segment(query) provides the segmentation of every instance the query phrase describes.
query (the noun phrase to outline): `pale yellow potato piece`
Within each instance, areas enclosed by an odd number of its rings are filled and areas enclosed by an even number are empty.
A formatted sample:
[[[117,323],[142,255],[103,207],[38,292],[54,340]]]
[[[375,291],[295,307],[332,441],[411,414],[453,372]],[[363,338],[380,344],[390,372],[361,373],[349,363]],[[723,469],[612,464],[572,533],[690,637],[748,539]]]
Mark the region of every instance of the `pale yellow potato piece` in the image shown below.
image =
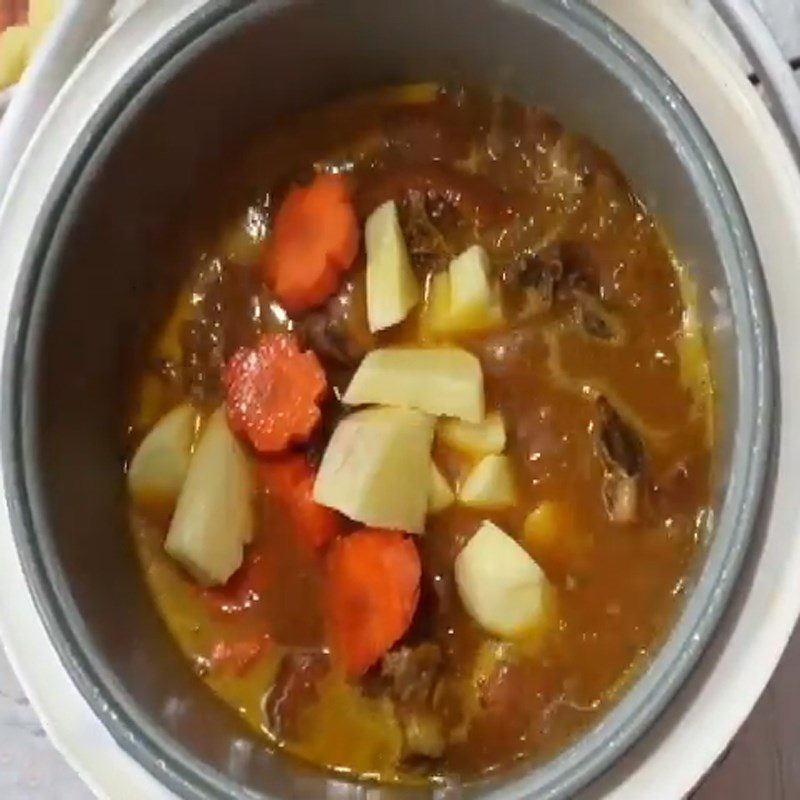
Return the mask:
[[[396,408],[373,408],[354,413],[341,421],[335,430],[324,454],[314,486],[314,499],[321,504],[337,510],[352,519],[370,526],[399,530],[411,533],[423,533],[428,506],[430,454],[434,430],[434,418],[415,410]]]
[[[18,82],[25,70],[32,47],[32,32],[27,26],[10,26],[0,34],[0,91]]]
[[[504,451],[506,444],[506,432],[505,425],[502,415],[495,411],[487,414],[483,422],[477,423],[471,423],[456,419],[449,419],[440,421],[437,427],[437,435],[442,443],[448,447],[473,457],[479,457],[490,454],[499,454]]]
[[[490,265],[488,256],[484,248],[479,245],[474,245],[453,259],[449,266],[450,286],[450,307],[449,312],[451,328],[458,330],[468,330],[483,326],[491,320],[495,299],[489,279]]]
[[[394,348],[373,350],[364,358],[343,397],[344,403],[352,406],[374,404],[417,409],[432,415],[454,417],[480,423],[484,417],[484,395],[483,376],[479,361],[475,356],[461,348],[437,348]]]
[[[553,501],[544,501],[526,516],[523,526],[523,540],[530,549],[538,547],[548,547],[553,545],[561,538],[564,526],[564,513],[560,504]]]
[[[134,502],[143,506],[173,507],[176,502],[189,468],[192,447],[198,420],[197,411],[188,403],[174,408],[162,417],[142,441],[131,460],[127,475],[129,489]]]
[[[254,528],[253,502],[255,489],[251,465],[242,447],[228,427],[225,411],[222,406],[212,414],[202,434],[190,463],[165,542],[165,550],[185,568],[201,585],[220,585],[225,583],[242,564],[244,547],[252,540]]]
[[[482,246],[474,245],[451,262],[447,273],[439,273],[432,278],[428,291],[426,305],[422,320],[423,336],[433,339],[443,339],[490,329],[502,325],[504,318],[498,287],[490,282],[488,257]]]
[[[485,521],[456,558],[454,570],[458,593],[462,603],[469,614],[480,626],[493,635],[506,639],[523,638],[542,624],[545,618],[549,585],[544,572],[523,548],[510,536],[490,521]]]
[[[30,0],[28,16],[29,23],[32,28],[46,28],[54,19],[61,5],[60,0]]]
[[[372,212],[366,221],[365,230],[365,244],[367,256],[366,278],[367,282],[367,313],[369,328],[373,332],[388,328],[402,321],[419,301],[421,296],[420,288],[412,269],[407,249],[398,218],[397,207],[394,201],[388,201]]]
[[[458,499],[461,504],[476,509],[498,509],[514,505],[517,499],[513,476],[509,461],[505,455],[487,455],[470,471],[460,488],[458,495]]]
[[[421,334],[423,339],[428,340],[445,339],[452,331],[452,326],[450,320],[450,277],[448,272],[439,272],[432,276],[428,289],[424,310],[421,316]]]
[[[449,508],[455,501],[455,496],[447,480],[433,461],[431,461],[431,470],[428,500],[428,514],[437,514]]]

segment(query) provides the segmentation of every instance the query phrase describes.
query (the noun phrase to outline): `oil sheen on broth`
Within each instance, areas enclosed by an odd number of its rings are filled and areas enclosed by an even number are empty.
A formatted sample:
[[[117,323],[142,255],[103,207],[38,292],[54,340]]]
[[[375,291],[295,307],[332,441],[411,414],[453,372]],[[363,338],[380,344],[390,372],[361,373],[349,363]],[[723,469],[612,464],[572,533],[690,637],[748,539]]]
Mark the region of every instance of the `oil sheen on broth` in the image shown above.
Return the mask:
[[[477,355],[484,375],[487,408],[501,414],[517,493],[514,505],[486,512],[458,503],[427,518],[424,534],[412,539],[423,564],[419,604],[408,632],[376,665],[357,679],[347,679],[326,646],[324,554],[297,545],[293,516],[262,480],[260,457],[247,450],[257,477],[255,539],[245,550],[245,565],[224,587],[202,588],[163,551],[170,509],[131,503],[132,528],[148,585],[170,631],[202,679],[272,745],[326,767],[390,781],[424,780],[442,773],[473,777],[525,758],[548,758],[603,714],[657,649],[681,606],[708,522],[712,425],[709,371],[695,310],[683,303],[692,294],[657,227],[608,156],[538,109],[476,91],[423,85],[381,90],[331,104],[282,122],[224,161],[214,180],[214,200],[178,228],[186,278],[162,327],[153,337],[131,406],[131,453],[161,415],[186,400],[198,411],[197,426],[224,398],[222,367],[238,348],[252,345],[263,332],[291,331],[316,353],[334,390],[323,406],[323,419],[305,450],[315,465],[344,409],[339,400],[364,354],[378,347],[427,343],[426,313],[435,281],[454,257],[476,243],[486,249],[502,309],[502,325],[458,337],[458,345]],[[270,292],[260,267],[277,211],[289,191],[321,172],[347,175],[359,225],[383,202],[395,200],[412,267],[426,296],[402,324],[371,334],[366,323],[363,247],[334,297],[318,310],[289,315]],[[532,638],[510,641],[489,636],[466,612],[454,581],[454,559],[487,518],[517,539],[543,570],[552,589],[551,621]],[[460,486],[471,459],[437,437],[433,457],[450,486]]]

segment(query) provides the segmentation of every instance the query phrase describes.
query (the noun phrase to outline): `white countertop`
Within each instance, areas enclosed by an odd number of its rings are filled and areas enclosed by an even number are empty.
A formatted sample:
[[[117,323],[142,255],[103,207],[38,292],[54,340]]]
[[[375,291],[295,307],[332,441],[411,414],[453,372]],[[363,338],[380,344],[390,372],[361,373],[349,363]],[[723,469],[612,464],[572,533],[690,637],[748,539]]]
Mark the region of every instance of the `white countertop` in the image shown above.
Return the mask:
[[[0,647],[0,799],[5,800],[91,800],[91,794],[51,745],[18,684]],[[800,0],[756,0],[768,16],[788,56],[794,57],[800,56]],[[701,15],[705,17],[705,0],[689,0],[690,4],[697,7]],[[740,800],[730,793],[731,800]]]

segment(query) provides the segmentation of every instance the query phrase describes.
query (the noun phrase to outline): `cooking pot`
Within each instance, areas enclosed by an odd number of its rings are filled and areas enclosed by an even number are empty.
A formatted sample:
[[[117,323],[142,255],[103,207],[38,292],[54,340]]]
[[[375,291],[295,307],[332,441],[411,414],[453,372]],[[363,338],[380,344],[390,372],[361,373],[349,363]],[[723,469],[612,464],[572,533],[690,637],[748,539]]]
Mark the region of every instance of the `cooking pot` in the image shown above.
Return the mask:
[[[449,0],[378,4],[369,0],[282,2],[230,0],[197,5],[101,93],[102,102],[75,132],[28,235],[20,242],[23,262],[7,334],[3,407],[4,471],[17,555],[50,639],[75,685],[122,748],[175,793],[185,798],[362,796],[413,799],[441,791],[469,797],[569,797],[603,771],[652,724],[701,656],[734,586],[769,478],[776,370],[768,305],[750,221],[717,147],[677,87],[653,59],[610,19],[578,0]],[[433,790],[360,787],[274,754],[200,685],[169,638],[147,593],[126,531],[121,441],[129,365],[165,281],[175,281],[177,265],[169,261],[169,222],[203,185],[198,180],[230,142],[263,129],[279,116],[358,88],[424,79],[483,84],[544,107],[610,152],[660,222],[678,257],[696,282],[709,337],[719,398],[713,526],[685,608],[649,667],[603,721],[548,764],[522,766],[469,786]]]

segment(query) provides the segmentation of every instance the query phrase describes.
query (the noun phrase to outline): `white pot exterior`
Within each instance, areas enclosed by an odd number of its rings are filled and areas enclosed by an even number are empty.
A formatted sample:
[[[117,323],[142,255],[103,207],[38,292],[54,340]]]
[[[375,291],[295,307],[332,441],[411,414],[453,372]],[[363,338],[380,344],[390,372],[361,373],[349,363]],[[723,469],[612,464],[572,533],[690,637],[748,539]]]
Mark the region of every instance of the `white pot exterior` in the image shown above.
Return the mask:
[[[596,0],[600,6],[651,52],[684,92],[715,139],[742,197],[763,261],[777,329],[781,379],[780,453],[774,504],[764,538],[757,543],[720,630],[695,673],[658,723],[611,771],[581,796],[619,800],[677,800],[685,795],[717,759],[746,718],[767,683],[790,636],[800,609],[800,496],[792,484],[800,470],[800,362],[792,357],[800,337],[800,174],[764,105],[735,63],[706,38],[679,4],[646,0]],[[172,0],[146,4],[129,18],[116,24],[92,50],[64,87],[29,145],[30,133],[21,123],[5,127],[6,154],[28,147],[0,213],[0,316],[7,318],[15,279],[31,233],[55,176],[85,124],[105,96],[140,57],[205,0]],[[4,504],[0,510],[0,632],[19,677],[56,745],[98,796],[124,800],[165,800],[173,796],[117,746],[72,684],[49,641],[26,586]],[[35,106],[52,90],[52,76],[75,54],[55,47],[46,57],[50,63],[21,87],[20,96]],[[83,20],[76,35],[87,34],[93,22]],[[0,174],[11,165],[0,152]]]

